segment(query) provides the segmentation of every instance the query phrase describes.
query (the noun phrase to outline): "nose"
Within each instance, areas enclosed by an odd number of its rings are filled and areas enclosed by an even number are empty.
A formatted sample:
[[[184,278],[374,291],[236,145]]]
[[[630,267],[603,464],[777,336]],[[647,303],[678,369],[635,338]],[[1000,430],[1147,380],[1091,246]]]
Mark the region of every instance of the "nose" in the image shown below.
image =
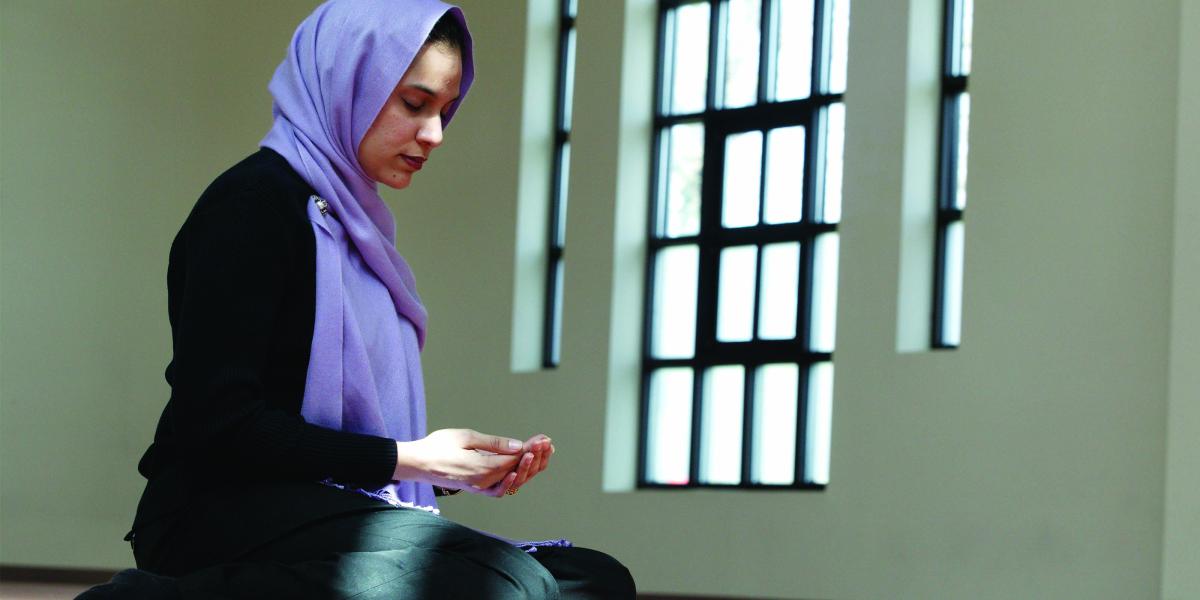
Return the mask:
[[[443,140],[443,125],[441,115],[436,115],[424,120],[417,132],[417,141],[432,148],[439,146]]]

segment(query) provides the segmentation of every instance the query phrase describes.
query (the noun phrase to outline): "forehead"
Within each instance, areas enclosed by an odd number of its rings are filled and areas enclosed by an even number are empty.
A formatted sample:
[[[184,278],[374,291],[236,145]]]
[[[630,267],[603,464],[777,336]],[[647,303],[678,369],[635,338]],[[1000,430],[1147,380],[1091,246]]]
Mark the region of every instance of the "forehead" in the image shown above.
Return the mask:
[[[426,44],[417,55],[398,84],[404,87],[414,87],[436,95],[454,97],[458,95],[462,76],[462,63],[460,51],[446,43]]]

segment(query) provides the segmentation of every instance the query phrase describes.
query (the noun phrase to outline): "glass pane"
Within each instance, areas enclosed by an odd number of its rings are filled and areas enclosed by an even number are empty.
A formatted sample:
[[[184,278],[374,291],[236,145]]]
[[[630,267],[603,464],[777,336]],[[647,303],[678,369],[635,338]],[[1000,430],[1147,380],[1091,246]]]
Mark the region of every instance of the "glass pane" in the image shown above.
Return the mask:
[[[759,0],[729,0],[728,7],[724,73],[725,83],[723,108],[743,107],[756,103],[757,93],[760,41],[761,4]]]
[[[956,176],[954,200],[956,207],[960,209],[965,209],[967,198],[966,186],[967,174],[968,141],[970,110],[970,93],[963,93],[958,97],[957,106],[957,139]]]
[[[659,358],[691,358],[694,352],[697,290],[698,248],[693,245],[663,248],[658,254],[656,260],[654,288],[652,355]]]
[[[558,218],[555,225],[556,229],[556,244],[561,247],[565,242],[566,212],[567,212],[569,171],[570,163],[570,141],[563,143],[561,151],[559,167],[559,193],[556,199],[558,202]]]
[[[807,97],[811,92],[811,86],[814,6],[812,0],[779,0],[778,5],[778,28],[774,99],[778,101],[792,100]]]
[[[961,341],[961,324],[965,229],[962,221],[949,223],[945,232],[943,297],[942,302],[942,343],[951,346],[958,346]]]
[[[825,113],[825,137],[826,135],[824,185],[822,197],[822,207],[818,217],[824,223],[835,223],[840,221],[843,183],[843,164],[845,117],[845,106],[841,103],[829,105]]]
[[[824,485],[829,483],[831,424],[831,410],[833,387],[833,363],[814,363],[809,373],[807,407],[806,456],[805,469],[807,482]]]
[[[955,53],[955,59],[951,67],[951,75],[969,75],[971,70],[973,38],[973,0],[956,0],[953,7],[955,11],[955,21],[953,25],[956,29],[950,43],[954,44],[951,51]]]
[[[698,123],[686,123],[673,126],[663,132],[660,153],[660,180],[662,184],[659,198],[660,208],[657,231],[659,236],[673,238],[698,234],[700,227],[701,182],[703,161],[704,135],[703,125]]]
[[[577,8],[578,0],[565,0],[565,12],[566,16],[573,17],[577,16]]]
[[[755,283],[757,260],[757,246],[738,246],[724,249],[721,253],[720,262],[718,301],[717,336],[718,341],[727,342],[749,341],[752,337],[754,312]]]
[[[744,401],[744,367],[737,365],[712,367],[705,374],[701,440],[700,472],[699,477],[703,483],[738,484],[741,480],[742,444]]]
[[[815,239],[815,255],[814,260],[810,347],[814,352],[833,352],[835,343],[836,327],[838,269],[839,255],[839,241],[837,233],[825,233]]]
[[[752,226],[758,223],[762,154],[762,131],[751,131],[732,135],[726,137],[724,184],[722,211],[722,225],[728,228]]]
[[[831,93],[843,93],[846,88],[849,18],[850,0],[831,0],[832,4],[831,41],[829,49],[828,80],[827,91]]]
[[[707,77],[710,10],[707,1],[682,6],[668,13],[666,28],[668,54],[663,70],[668,87],[664,92],[664,104],[671,114],[699,113],[705,109]]]
[[[796,335],[800,249],[800,244],[796,242],[771,244],[763,247],[761,292],[759,303],[758,335],[760,339],[793,339]]]
[[[767,168],[765,203],[763,221],[769,224],[788,223],[800,221],[802,213],[805,143],[805,129],[802,125],[769,130],[767,138]]]
[[[793,364],[769,364],[758,368],[756,377],[754,407],[754,426],[755,438],[752,443],[751,479],[754,483],[787,485],[794,483],[795,473],[797,414],[798,396],[798,366]]]
[[[574,84],[576,31],[572,29],[567,32],[565,63],[562,74],[563,80],[562,113],[562,121],[558,126],[564,130],[569,130],[572,118],[572,104]]]
[[[651,376],[648,415],[646,478],[649,482],[678,485],[688,484],[689,480],[691,441],[691,424],[693,385],[693,371],[689,368],[665,368],[653,372]]]
[[[552,321],[551,326],[549,357],[553,364],[559,364],[561,356],[561,337],[562,325],[564,274],[565,260],[559,259],[553,266],[554,272],[553,289],[553,303],[550,308]]]

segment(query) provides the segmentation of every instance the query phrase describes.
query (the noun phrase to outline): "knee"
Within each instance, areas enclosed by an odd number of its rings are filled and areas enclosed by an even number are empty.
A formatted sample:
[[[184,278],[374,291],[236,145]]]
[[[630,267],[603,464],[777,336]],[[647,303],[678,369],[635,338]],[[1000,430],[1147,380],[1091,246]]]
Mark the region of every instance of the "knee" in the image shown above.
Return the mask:
[[[446,595],[442,597],[452,597],[550,599],[558,597],[559,588],[557,583],[550,573],[535,561],[530,560],[525,564],[515,565],[510,562],[497,564],[479,565],[473,576],[463,577],[463,573],[458,573],[450,585],[463,587],[458,593]]]
[[[608,599],[634,599],[636,594],[636,584],[629,570],[615,558],[605,553],[587,548],[573,547],[546,552],[540,550],[532,555],[547,568],[556,579],[564,597]]]
[[[626,598],[632,600],[636,595],[636,585],[631,573],[625,565],[610,555],[598,551],[582,548],[581,550],[595,555],[591,560],[595,570],[596,578],[602,582],[600,588],[605,592],[604,598]]]
[[[452,588],[464,586],[459,593],[447,594],[441,597],[520,598],[539,599],[557,597],[558,587],[556,580],[548,570],[530,555],[519,549],[508,544],[492,538],[476,534],[477,538],[453,548],[435,551],[443,560],[439,561],[442,566],[448,567],[444,581]],[[467,577],[463,577],[464,573],[472,573]]]

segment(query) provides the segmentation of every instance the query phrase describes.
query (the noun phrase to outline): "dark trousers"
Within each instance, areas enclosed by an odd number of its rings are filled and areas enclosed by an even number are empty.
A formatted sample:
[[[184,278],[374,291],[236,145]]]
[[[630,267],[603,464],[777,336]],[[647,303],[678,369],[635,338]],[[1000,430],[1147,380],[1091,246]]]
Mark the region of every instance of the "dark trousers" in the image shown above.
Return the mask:
[[[391,508],[337,515],[304,526],[230,560],[214,562],[212,553],[190,553],[188,543],[203,532],[178,531],[160,544],[161,549],[137,548],[138,567],[163,574],[176,576],[183,598],[369,599],[422,598],[634,598],[634,582],[625,567],[607,554],[584,548],[541,547],[532,554],[438,516],[420,510]]]

